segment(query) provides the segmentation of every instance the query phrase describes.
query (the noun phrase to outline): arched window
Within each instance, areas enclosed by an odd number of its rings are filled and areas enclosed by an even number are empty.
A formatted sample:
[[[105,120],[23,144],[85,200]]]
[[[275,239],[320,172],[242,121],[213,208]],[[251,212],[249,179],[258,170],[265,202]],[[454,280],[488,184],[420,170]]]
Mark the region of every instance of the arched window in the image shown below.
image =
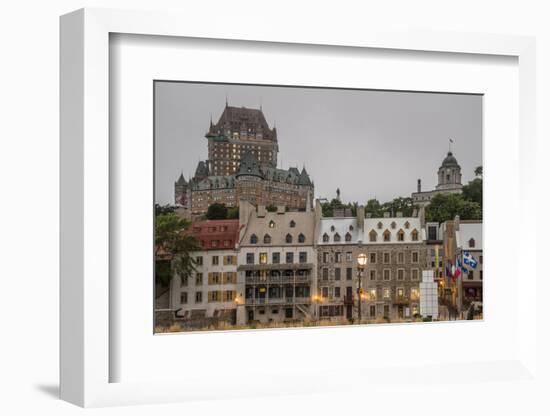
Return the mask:
[[[375,230],[373,229],[372,229],[369,234],[369,241],[372,242],[376,242],[377,240],[377,234]]]
[[[382,222],[378,222],[377,227],[378,229],[382,229],[383,225]]]
[[[396,224],[394,220],[391,224],[391,228],[394,229],[396,228]]]
[[[415,228],[411,233],[412,242],[413,241],[418,241],[418,232]]]
[[[294,220],[291,220],[290,223],[290,227],[293,228],[294,228],[296,224]]]
[[[272,219],[269,223],[269,228],[274,228],[275,226],[275,224],[273,220]]]
[[[340,242],[341,239],[339,234],[337,232],[334,236],[334,242]]]
[[[286,243],[288,244],[292,243],[292,236],[289,234],[287,234],[285,238]]]
[[[345,241],[348,242],[350,242],[352,238],[352,236],[349,232],[347,233],[346,233],[345,237]]]
[[[383,238],[384,242],[389,242],[391,239],[391,235],[390,231],[386,229],[383,234]]]
[[[269,234],[265,234],[263,240],[264,244],[271,244],[271,236]]]
[[[475,246],[475,239],[473,238],[472,237],[469,241],[469,246],[470,248],[474,248]]]
[[[329,238],[328,234],[324,233],[323,238],[323,242],[329,242]]]
[[[410,225],[410,224],[407,220],[404,225],[406,229],[409,229]]]
[[[305,242],[305,238],[304,234],[300,233],[298,237],[298,241],[299,243],[303,243]]]
[[[254,234],[252,234],[250,238],[250,244],[256,244],[258,243],[258,239],[256,235]]]
[[[401,229],[400,229],[397,234],[397,237],[398,241],[404,241],[404,236],[405,234],[403,230]]]

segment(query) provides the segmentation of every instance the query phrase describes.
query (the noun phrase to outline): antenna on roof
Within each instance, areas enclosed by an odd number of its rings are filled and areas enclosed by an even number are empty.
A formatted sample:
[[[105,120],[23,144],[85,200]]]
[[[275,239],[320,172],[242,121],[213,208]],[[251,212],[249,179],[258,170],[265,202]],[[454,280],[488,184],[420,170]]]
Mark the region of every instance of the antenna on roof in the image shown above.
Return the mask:
[[[449,138],[449,152],[451,152],[451,144],[454,143],[453,139]]]
[[[225,104],[227,108],[228,106],[228,97],[226,93],[225,100]]]

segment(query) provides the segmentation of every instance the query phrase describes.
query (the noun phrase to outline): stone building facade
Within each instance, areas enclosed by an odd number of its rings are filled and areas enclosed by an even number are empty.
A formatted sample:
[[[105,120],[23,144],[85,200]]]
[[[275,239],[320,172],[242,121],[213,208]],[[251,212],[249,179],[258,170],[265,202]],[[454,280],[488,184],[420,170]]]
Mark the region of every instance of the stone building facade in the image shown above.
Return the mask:
[[[409,319],[420,313],[420,292],[419,285],[422,279],[422,272],[426,269],[427,259],[426,235],[424,226],[418,217],[398,217],[394,218],[378,218],[365,220],[365,245],[368,262],[365,279],[365,316],[370,319],[388,318],[392,320]]]
[[[447,154],[438,170],[438,183],[435,189],[430,191],[422,191],[421,183],[421,179],[417,179],[417,192],[413,192],[411,196],[415,205],[420,207],[428,205],[435,194],[444,193],[462,193],[462,179],[461,168],[452,152],[450,150]]]
[[[361,320],[377,320],[385,317],[393,320],[410,318],[419,313],[420,298],[419,285],[423,271],[427,266],[427,250],[425,228],[421,217],[408,217],[365,218],[363,208],[359,206],[356,218],[348,217],[320,218],[316,240],[318,268],[317,273],[317,306],[319,319],[356,319],[359,315],[359,298],[361,302]],[[359,254],[366,254],[367,264],[360,278],[357,260]],[[362,294],[358,296],[359,278],[361,282]]]
[[[189,232],[198,240],[202,250],[192,253],[196,263],[194,272],[188,276],[174,276],[171,283],[171,309],[175,311],[176,318],[182,320],[186,325],[191,327],[195,326],[200,327],[225,321],[232,324],[236,322],[236,312],[238,304],[238,300],[244,289],[242,282],[238,281],[237,266],[237,254],[235,250],[239,231],[239,220],[210,220],[193,222]]]
[[[243,200],[240,207],[240,234],[238,248],[238,269],[239,281],[245,282],[244,299],[246,309],[245,322],[250,323],[257,321],[262,323],[295,321],[312,319],[312,295],[315,291],[316,258],[314,248],[315,213],[310,209],[302,212],[288,211],[281,205],[276,212],[268,212],[262,204],[257,207]]]
[[[226,106],[217,124],[211,124],[206,136],[208,140],[208,160],[199,162],[194,175],[188,182],[181,176],[174,184],[175,203],[186,208],[194,215],[204,214],[212,203],[222,203],[229,207],[237,207],[242,199],[256,205],[283,205],[291,210],[305,210],[308,203],[310,209],[314,196],[314,185],[305,168],[299,169],[295,167],[284,169],[277,168],[278,143],[276,129],[269,127],[261,109],[238,108]]]

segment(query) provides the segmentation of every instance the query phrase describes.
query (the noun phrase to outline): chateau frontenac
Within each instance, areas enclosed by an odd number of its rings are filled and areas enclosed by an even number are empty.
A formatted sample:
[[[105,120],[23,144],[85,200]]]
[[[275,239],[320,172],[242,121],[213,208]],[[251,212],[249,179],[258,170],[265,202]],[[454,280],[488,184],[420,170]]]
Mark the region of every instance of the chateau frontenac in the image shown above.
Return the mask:
[[[205,136],[208,141],[208,160],[199,161],[194,176],[188,181],[181,175],[174,185],[176,204],[188,210],[192,216],[205,213],[210,205],[216,203],[224,204],[228,207],[237,207],[242,200],[258,205],[284,206],[291,210],[304,210],[312,207],[314,196],[314,184],[304,166],[300,171],[296,166],[285,169],[277,168],[278,144],[276,127],[270,128],[261,109],[240,108],[229,106],[227,102],[223,112],[217,123],[210,122],[210,126]]]

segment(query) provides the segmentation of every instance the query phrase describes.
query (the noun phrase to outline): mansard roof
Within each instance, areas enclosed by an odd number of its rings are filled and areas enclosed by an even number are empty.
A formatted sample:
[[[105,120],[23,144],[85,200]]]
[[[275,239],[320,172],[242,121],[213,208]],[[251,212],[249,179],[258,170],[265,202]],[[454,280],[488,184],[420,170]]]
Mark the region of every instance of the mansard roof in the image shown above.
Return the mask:
[[[277,142],[277,137],[276,128],[270,129],[262,110],[242,107],[233,107],[226,104],[225,108],[217,123],[211,123],[210,128],[206,136],[216,136],[225,135],[228,130],[232,133],[244,131],[256,134],[262,133],[262,139]]]

